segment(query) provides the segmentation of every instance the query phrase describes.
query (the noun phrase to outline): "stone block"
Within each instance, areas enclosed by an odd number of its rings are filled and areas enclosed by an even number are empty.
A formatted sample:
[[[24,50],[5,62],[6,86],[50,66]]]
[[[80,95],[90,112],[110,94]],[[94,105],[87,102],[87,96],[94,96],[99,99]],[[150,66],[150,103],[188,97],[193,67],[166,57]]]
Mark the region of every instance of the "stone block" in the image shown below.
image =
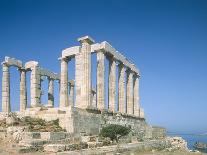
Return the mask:
[[[38,62],[34,61],[28,61],[30,62],[26,62],[25,65],[25,69],[30,69],[35,66],[38,66],[40,64]]]
[[[49,152],[60,152],[65,151],[66,147],[64,144],[49,144],[44,146],[44,151]]]
[[[62,53],[62,58],[64,58],[74,56],[78,53],[79,53],[81,49],[80,46],[73,46],[75,47],[71,47],[63,50]]]
[[[41,138],[47,140],[59,140],[67,138],[66,137],[66,133],[62,132],[41,132]]]

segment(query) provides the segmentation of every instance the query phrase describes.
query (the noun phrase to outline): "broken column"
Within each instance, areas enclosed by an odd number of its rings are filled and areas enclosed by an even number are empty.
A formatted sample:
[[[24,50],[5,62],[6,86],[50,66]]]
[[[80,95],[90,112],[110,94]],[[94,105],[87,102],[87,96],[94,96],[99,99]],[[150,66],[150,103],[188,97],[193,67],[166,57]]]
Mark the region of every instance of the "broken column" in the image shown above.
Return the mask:
[[[133,107],[134,109],[133,104],[133,72],[129,69],[127,69],[127,83],[126,87],[127,91],[127,97],[126,95],[127,99],[126,97],[127,112],[129,114],[133,114]]]
[[[69,105],[68,100],[68,59],[66,58],[61,58],[61,70],[60,85],[60,107],[65,107]]]
[[[134,79],[133,89],[134,97],[134,102],[133,100],[134,104],[134,115],[138,116],[139,118],[140,114],[140,110],[139,95],[139,77],[136,73],[134,76]]]
[[[122,113],[126,113],[125,98],[125,93],[126,95],[125,88],[125,68],[123,63],[121,63],[117,66],[119,67],[119,71],[118,84],[118,111]]]
[[[19,68],[20,74],[20,112],[22,112],[26,110],[27,104],[27,95],[26,80],[26,70],[23,68]]]
[[[114,58],[112,57],[108,57],[109,63],[109,69],[108,84],[108,99],[109,97],[108,101],[109,103],[108,108],[109,110],[114,112],[116,107],[115,108],[116,98],[116,63]]]
[[[105,78],[105,62],[104,64],[105,60],[105,56],[102,50],[98,50],[100,51],[97,51],[97,108],[101,110],[103,110],[105,106],[104,107],[105,103],[105,84],[104,86],[105,82],[104,80]]]
[[[49,77],[48,78],[48,106],[50,107],[54,107],[54,79],[53,79]]]
[[[10,76],[9,67],[4,61],[2,64],[2,69],[3,73],[2,78],[2,112],[9,113],[11,109],[10,108]]]
[[[85,37],[80,38],[77,40],[81,43],[81,47],[82,69],[82,77],[81,94],[81,101],[82,102],[78,103],[78,107],[85,109],[90,106],[91,106],[92,102],[91,101],[91,44],[95,43],[94,42],[89,36],[85,36]]]

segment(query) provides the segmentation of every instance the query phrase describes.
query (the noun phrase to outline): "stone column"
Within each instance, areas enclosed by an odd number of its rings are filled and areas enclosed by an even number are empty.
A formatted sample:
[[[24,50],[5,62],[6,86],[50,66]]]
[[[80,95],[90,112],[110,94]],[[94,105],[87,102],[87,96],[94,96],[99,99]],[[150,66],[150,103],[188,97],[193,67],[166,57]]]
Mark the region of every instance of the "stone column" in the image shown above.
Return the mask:
[[[26,80],[26,70],[21,68],[19,69],[20,73],[20,112],[22,112],[26,110],[27,104],[27,95]]]
[[[118,89],[118,111],[122,113],[126,113],[125,96],[126,98],[125,85],[125,68],[123,64],[121,63],[117,66],[119,67],[119,71],[118,86],[119,86]]]
[[[31,97],[31,107],[39,107],[40,105],[41,89],[41,81],[40,70],[38,65],[31,67],[31,81],[30,86],[31,84],[30,88],[31,90],[30,89]]]
[[[75,106],[81,108],[81,102],[82,104],[81,95],[82,97],[81,93],[82,79],[83,71],[82,73],[83,68],[82,61],[82,55],[83,54],[79,53],[75,55],[75,82],[76,92],[76,96],[75,100],[76,104]]]
[[[69,105],[68,100],[68,60],[66,58],[62,58],[61,61],[61,70],[60,85],[60,107],[65,107]]]
[[[134,75],[134,81],[133,90],[134,96],[133,94],[134,98],[134,102],[133,100],[134,104],[134,115],[138,116],[139,118],[140,114],[140,110],[139,95],[139,76],[138,75]]]
[[[2,78],[2,112],[7,113],[9,113],[11,111],[10,108],[10,77],[9,66],[7,66],[7,65],[4,61],[2,64],[2,69],[3,73]]]
[[[71,81],[69,85],[70,87],[69,98],[69,102],[72,107],[74,106],[74,83],[72,82]]]
[[[127,87],[126,85],[127,91],[127,96],[126,100],[128,101],[126,101],[127,107],[127,113],[129,114],[133,114],[133,108],[134,110],[133,103],[133,73],[129,68],[127,71]]]
[[[81,99],[82,101],[80,102],[78,107],[85,109],[86,108],[90,106],[91,106],[92,102],[91,101],[91,45],[94,41],[89,37],[88,36],[80,38],[77,40],[81,43],[82,67],[82,77],[81,94]]]
[[[48,78],[48,107],[54,107],[54,79],[53,79],[49,77]]]
[[[92,89],[92,95],[91,93],[92,99],[92,107],[94,108],[98,107],[97,106],[96,98],[97,98],[95,89]]]
[[[104,82],[105,76],[105,61],[104,63],[105,59],[105,56],[103,52],[104,51],[99,50],[98,52],[97,50],[97,108],[101,110],[105,109],[105,80]]]
[[[116,102],[116,63],[114,58],[112,57],[108,57],[109,63],[109,69],[108,84],[108,108],[109,110],[114,112],[116,108],[115,106]]]

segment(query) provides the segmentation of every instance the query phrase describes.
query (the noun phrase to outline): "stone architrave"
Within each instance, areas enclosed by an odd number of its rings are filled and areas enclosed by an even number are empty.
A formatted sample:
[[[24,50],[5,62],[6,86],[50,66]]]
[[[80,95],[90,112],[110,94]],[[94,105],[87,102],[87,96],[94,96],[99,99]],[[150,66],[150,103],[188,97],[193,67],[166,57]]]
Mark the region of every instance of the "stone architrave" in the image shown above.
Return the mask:
[[[108,108],[109,110],[114,112],[116,108],[115,106],[116,102],[116,62],[114,58],[112,57],[108,57],[109,63],[109,69],[108,84],[108,103],[109,101]]]
[[[67,107],[69,105],[68,100],[68,59],[64,58],[62,58],[61,61],[61,73],[60,77],[61,75],[60,80],[60,107]]]
[[[100,51],[97,51],[97,108],[101,110],[105,109],[105,80],[104,82],[105,78],[105,56],[102,50],[98,50]]]
[[[134,97],[134,102],[133,100],[134,104],[134,115],[138,116],[139,118],[140,114],[140,110],[139,95],[139,77],[136,73],[134,76],[134,83],[133,87]]]
[[[3,73],[2,78],[2,112],[7,113],[9,113],[11,111],[10,106],[10,76],[9,67],[4,61],[2,64],[2,69]]]
[[[122,113],[126,113],[126,107],[125,102],[126,104],[125,99],[126,94],[125,87],[125,68],[123,64],[121,63],[117,66],[119,67],[119,71],[118,84],[118,111]]]
[[[133,103],[133,73],[129,68],[126,73],[127,73],[127,86],[126,84],[127,92],[126,104],[127,106],[127,114],[133,114],[133,108],[134,110]]]
[[[31,87],[30,85],[31,89],[30,91],[31,93],[31,107],[39,107],[40,105],[41,89],[41,79],[40,70],[38,65],[35,65],[31,67],[31,84],[30,82]]]
[[[26,110],[27,104],[27,95],[26,80],[26,70],[22,68],[19,69],[20,73],[20,111],[22,112]]]
[[[54,107],[54,79],[53,79],[49,77],[48,78],[48,106],[50,107]]]
[[[82,67],[82,77],[81,94],[81,102],[77,105],[79,105],[78,107],[85,109],[88,107],[90,107],[92,103],[91,98],[91,90],[92,86],[91,81],[91,44],[95,43],[94,42],[89,36],[85,36],[85,37],[80,38],[77,40],[81,43]]]

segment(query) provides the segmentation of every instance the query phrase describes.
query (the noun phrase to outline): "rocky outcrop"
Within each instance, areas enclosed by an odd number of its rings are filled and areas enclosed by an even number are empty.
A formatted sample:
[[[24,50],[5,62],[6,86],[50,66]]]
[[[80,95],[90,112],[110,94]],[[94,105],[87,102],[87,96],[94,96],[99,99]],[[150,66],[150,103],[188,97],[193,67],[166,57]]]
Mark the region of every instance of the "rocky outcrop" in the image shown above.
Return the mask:
[[[171,152],[180,150],[181,151],[189,151],[187,146],[187,142],[181,137],[167,137],[166,139],[168,140],[171,145],[171,147],[167,148],[166,149],[166,150]]]

